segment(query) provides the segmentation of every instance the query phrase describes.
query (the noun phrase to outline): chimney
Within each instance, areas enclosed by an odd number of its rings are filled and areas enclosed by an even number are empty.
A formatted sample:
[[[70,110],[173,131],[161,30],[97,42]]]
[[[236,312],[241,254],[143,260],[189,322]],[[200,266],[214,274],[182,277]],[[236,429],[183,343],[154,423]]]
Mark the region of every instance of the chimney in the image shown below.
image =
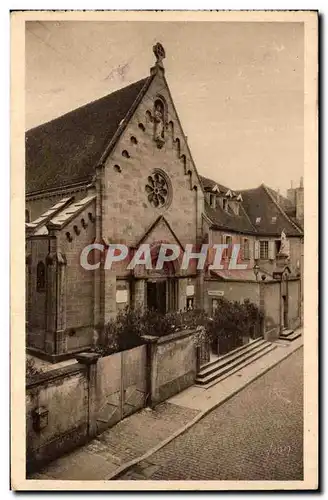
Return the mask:
[[[291,179],[291,186],[288,190],[287,188],[287,197],[291,203],[295,206],[296,206],[296,190],[297,189],[293,188],[293,182]]]
[[[296,192],[296,218],[301,222],[303,222],[304,216],[304,194],[303,181],[303,177],[301,177],[300,180],[300,187],[295,190]]]

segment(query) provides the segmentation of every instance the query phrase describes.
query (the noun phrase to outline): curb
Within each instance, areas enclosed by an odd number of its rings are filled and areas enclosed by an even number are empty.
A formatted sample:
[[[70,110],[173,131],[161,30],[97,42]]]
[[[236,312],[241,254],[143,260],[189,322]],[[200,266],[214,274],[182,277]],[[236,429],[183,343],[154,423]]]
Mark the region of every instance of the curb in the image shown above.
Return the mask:
[[[202,411],[186,424],[160,443],[149,450],[141,456],[131,460],[122,465],[114,472],[105,478],[106,481],[115,479],[124,472],[128,471],[132,467],[142,461],[145,460],[165,446],[178,437],[187,431],[212,411],[233,397],[249,385],[286,359],[303,347],[303,343],[301,345],[265,369],[243,385],[233,391],[219,402],[214,404],[213,406]]]

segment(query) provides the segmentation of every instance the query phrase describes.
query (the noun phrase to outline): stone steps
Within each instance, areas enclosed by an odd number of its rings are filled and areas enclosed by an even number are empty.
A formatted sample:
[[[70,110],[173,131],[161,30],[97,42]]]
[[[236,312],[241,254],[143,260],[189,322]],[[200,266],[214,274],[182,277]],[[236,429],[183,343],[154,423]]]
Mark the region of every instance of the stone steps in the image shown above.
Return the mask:
[[[216,360],[209,363],[202,367],[196,378],[195,384],[206,388],[222,380],[273,350],[276,346],[261,338],[253,341],[221,357]]]

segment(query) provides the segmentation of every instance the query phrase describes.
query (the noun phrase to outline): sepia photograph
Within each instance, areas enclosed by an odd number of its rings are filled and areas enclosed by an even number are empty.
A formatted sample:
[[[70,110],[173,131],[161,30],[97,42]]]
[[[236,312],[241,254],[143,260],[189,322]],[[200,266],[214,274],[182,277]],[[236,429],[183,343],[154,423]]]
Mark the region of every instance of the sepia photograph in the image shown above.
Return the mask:
[[[17,196],[12,199],[12,227],[18,235],[17,264],[12,267],[19,292],[12,304],[12,346],[12,361],[13,396],[12,455],[13,489],[105,489],[314,489],[318,486],[317,427],[317,178],[317,12],[169,12],[24,12],[12,14],[12,174]],[[315,261],[309,273],[308,260]]]

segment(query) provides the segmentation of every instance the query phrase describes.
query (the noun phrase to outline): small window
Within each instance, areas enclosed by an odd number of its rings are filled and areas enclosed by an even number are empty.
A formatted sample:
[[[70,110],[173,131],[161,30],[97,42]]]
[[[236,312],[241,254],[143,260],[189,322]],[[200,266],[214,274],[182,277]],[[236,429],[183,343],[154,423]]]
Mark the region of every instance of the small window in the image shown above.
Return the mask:
[[[268,258],[268,250],[269,244],[268,246],[268,241],[264,240],[263,240],[261,241],[260,242],[260,259],[263,260],[267,260]]]
[[[281,245],[281,240],[279,239],[280,240],[275,240],[275,254],[277,255],[279,253]]]
[[[190,311],[194,309],[194,297],[188,297],[187,300],[187,311]]]
[[[211,207],[214,208],[216,207],[216,198],[214,194],[210,194],[209,197],[209,202]]]
[[[225,236],[225,244],[228,245],[228,248],[225,248],[223,251],[223,258],[226,259],[230,257],[232,250],[232,237],[230,236]]]
[[[228,211],[228,200],[224,198],[223,199],[223,210]]]
[[[257,217],[256,219],[256,223],[257,225],[261,223],[261,217]]]
[[[277,220],[277,217],[273,217],[272,216],[271,221],[272,224],[276,224]]]
[[[28,209],[26,209],[25,212],[25,223],[29,223],[30,221],[30,214]]]
[[[212,315],[216,315],[215,314],[218,308],[218,299],[212,299]]]
[[[249,240],[246,238],[244,238],[243,243],[243,260],[249,260],[250,258],[250,251]]]
[[[43,292],[45,289],[45,264],[41,261],[40,261],[37,266],[37,292]]]

